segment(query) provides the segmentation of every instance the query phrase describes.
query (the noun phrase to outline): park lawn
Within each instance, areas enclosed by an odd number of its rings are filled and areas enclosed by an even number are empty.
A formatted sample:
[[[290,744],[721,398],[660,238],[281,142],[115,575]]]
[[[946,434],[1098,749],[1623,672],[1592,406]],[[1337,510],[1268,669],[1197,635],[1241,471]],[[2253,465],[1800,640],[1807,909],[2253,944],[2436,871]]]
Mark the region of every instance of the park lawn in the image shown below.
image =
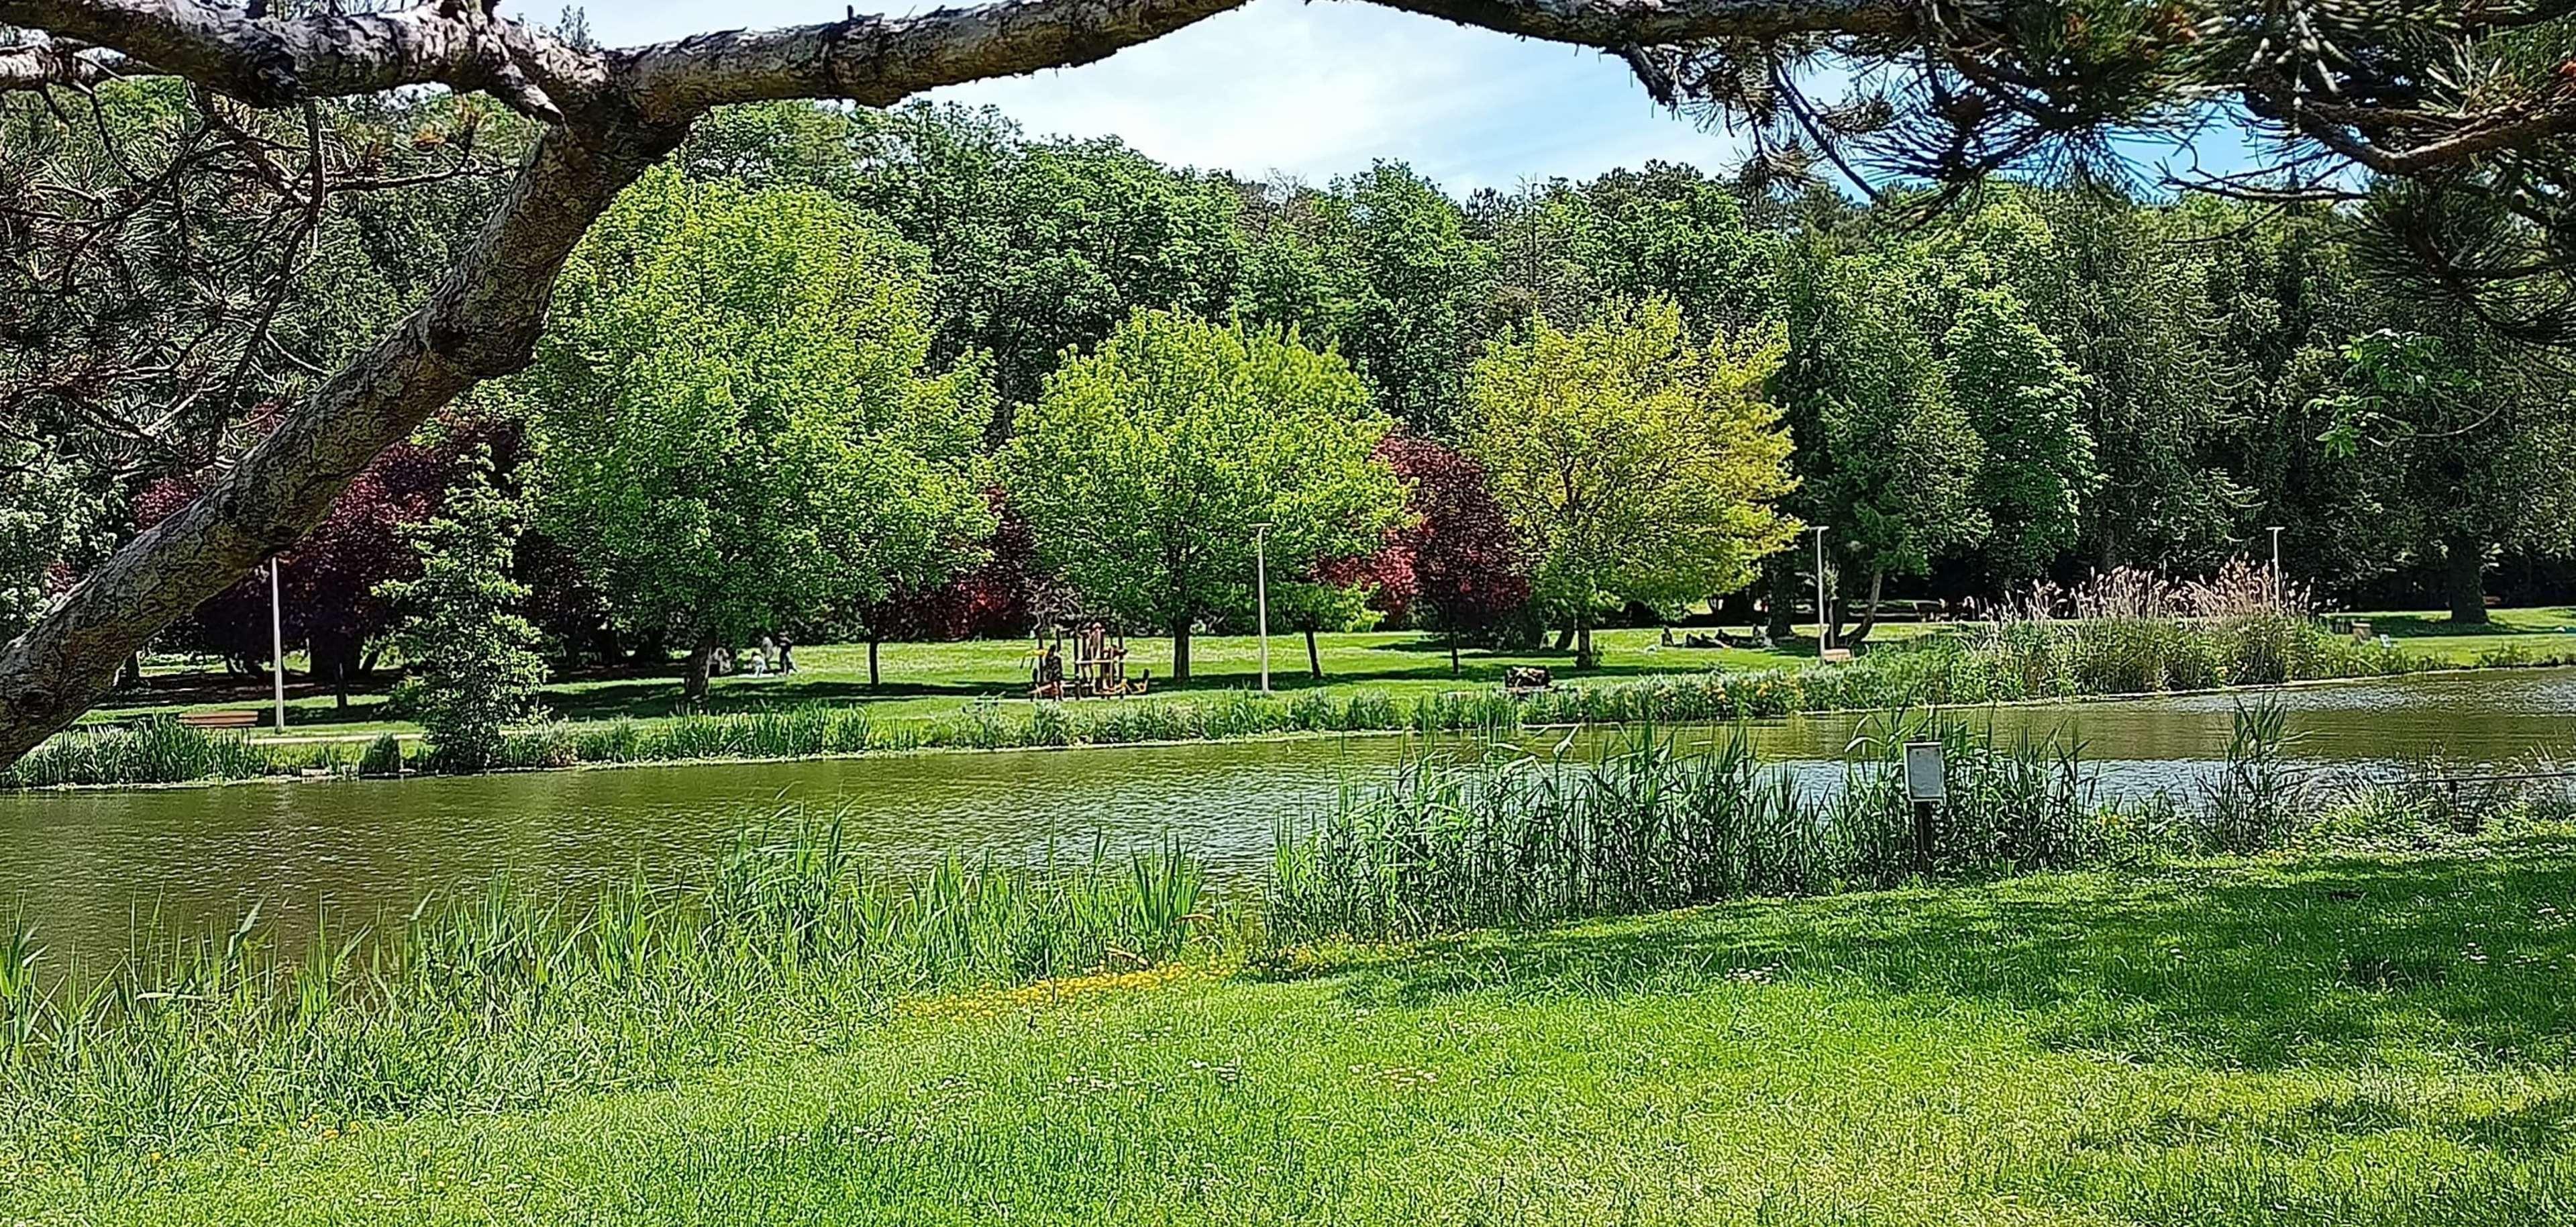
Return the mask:
[[[583,1097],[537,1112],[322,1125],[227,1152],[96,1162],[85,1173],[0,1175],[14,1221],[53,1224],[1319,1223],[2220,1224],[2527,1224],[2571,1222],[2576,1197],[2576,837],[2558,833],[2417,858],[2321,856],[1710,907],[1644,918],[1272,959],[1258,967],[923,1002],[797,1055],[723,1068],[673,1086]]]
[[[2484,627],[2455,625],[2443,612],[2407,611],[2366,614],[2374,633],[2388,635],[2406,652],[2446,665],[2469,667],[2500,651],[2525,652],[2536,658],[2576,655],[2576,607],[2562,606],[2491,610],[2491,622]]]
[[[789,676],[714,678],[707,708],[717,713],[804,705],[861,706],[886,719],[931,719],[954,715],[965,702],[981,697],[1026,697],[1032,641],[1015,640],[883,644],[880,649],[881,685],[869,686],[866,644],[798,646],[799,673]],[[1317,638],[1324,679],[1311,678],[1302,634],[1275,634],[1271,641],[1273,689],[1284,691],[1322,688],[1337,694],[1361,690],[1406,697],[1499,684],[1511,665],[1543,665],[1563,673],[1572,667],[1571,652],[1465,650],[1460,675],[1452,678],[1445,641],[1417,632],[1321,633]],[[1776,666],[1815,658],[1811,642],[1764,650],[1664,648],[1655,629],[1634,628],[1596,632],[1603,659],[1595,676],[1609,678]],[[567,721],[651,720],[675,715],[682,703],[679,677],[673,675],[559,682],[546,687],[543,697],[554,716]],[[290,678],[289,731],[317,737],[418,731],[416,725],[392,718],[380,693],[353,695],[349,709]],[[1193,636],[1193,678],[1185,693],[1254,689],[1259,684],[1259,642],[1254,636]],[[193,686],[165,703],[104,705],[85,718],[95,724],[194,710],[269,708],[266,682],[235,679],[210,695]],[[1151,671],[1155,693],[1171,693],[1169,639],[1130,638],[1130,676]],[[1933,630],[1916,624],[1882,626],[1878,635],[1892,641]]]

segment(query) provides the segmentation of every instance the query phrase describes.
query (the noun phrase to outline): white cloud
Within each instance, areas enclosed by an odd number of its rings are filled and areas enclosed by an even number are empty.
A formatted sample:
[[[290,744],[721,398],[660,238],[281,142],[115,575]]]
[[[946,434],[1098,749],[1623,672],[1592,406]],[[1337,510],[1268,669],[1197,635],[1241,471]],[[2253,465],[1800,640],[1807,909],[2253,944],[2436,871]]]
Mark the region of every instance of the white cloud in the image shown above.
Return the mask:
[[[1734,157],[1738,143],[1700,131],[1654,107],[1618,62],[1588,50],[1515,39],[1359,3],[1256,2],[1093,65],[941,90],[933,97],[998,106],[1033,132],[1089,136],[1116,135],[1157,159],[1259,176],[1276,171],[1318,181],[1365,168],[1373,158],[1403,159],[1456,192],[1555,175],[1584,176],[1657,157],[1717,167]],[[621,45],[734,26],[769,26],[829,18],[840,5],[776,0],[649,0],[589,13],[601,41]]]

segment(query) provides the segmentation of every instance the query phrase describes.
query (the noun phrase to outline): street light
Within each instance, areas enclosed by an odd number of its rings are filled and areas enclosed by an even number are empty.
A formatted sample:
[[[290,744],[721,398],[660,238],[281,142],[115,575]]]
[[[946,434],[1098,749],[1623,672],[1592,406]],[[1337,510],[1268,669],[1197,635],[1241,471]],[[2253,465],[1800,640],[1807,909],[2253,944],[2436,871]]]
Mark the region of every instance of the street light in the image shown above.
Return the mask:
[[[2284,527],[2276,525],[2267,527],[2270,534],[2272,559],[2271,565],[2275,604],[2279,604],[2284,599],[2285,591],[2280,552],[2280,537]]]
[[[287,724],[282,635],[282,606],[280,596],[279,564],[277,559],[271,557],[267,567],[272,599],[272,650],[275,726],[279,733],[285,733]]]
[[[1271,692],[1270,673],[1270,658],[1267,629],[1266,572],[1266,532],[1272,526],[1271,522],[1256,523],[1256,578],[1261,686],[1261,692],[1266,695]]]
[[[1829,526],[1820,524],[1814,526],[1816,555],[1816,610],[1819,626],[1819,658],[1830,648],[1830,623],[1828,619],[1826,598],[1824,538]]]

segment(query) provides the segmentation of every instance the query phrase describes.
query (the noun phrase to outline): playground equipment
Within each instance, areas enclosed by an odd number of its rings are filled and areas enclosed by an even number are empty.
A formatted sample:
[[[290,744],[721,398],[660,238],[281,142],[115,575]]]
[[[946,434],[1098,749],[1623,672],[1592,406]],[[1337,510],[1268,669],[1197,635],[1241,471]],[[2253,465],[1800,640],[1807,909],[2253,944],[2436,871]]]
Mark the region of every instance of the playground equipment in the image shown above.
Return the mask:
[[[1073,629],[1060,622],[1040,627],[1033,656],[1031,697],[1038,699],[1105,698],[1145,695],[1150,684],[1150,670],[1141,671],[1135,679],[1128,678],[1126,663],[1128,652],[1122,630],[1113,634],[1103,622],[1094,618]],[[1069,664],[1064,650],[1070,637],[1072,654]]]

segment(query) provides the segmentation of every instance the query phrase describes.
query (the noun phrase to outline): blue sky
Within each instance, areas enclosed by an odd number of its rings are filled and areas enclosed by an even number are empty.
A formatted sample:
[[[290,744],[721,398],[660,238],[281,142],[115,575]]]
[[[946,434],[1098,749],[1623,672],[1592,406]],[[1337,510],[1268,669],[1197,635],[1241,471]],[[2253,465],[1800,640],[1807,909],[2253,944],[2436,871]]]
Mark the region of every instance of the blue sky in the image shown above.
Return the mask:
[[[1506,37],[1359,3],[1255,0],[1248,6],[1095,65],[938,91],[931,97],[1000,107],[1035,134],[1116,135],[1160,160],[1261,176],[1277,171],[1318,182],[1384,158],[1407,161],[1457,194],[1556,175],[1579,177],[1657,157],[1719,169],[1732,163],[1742,143],[1657,109],[1620,62],[1591,51]],[[636,0],[588,6],[592,28],[602,42],[620,46],[733,27],[766,27],[830,19],[843,5],[802,0]],[[532,16],[552,13],[551,2],[521,6]],[[903,6],[861,4],[862,10],[911,11]]]

